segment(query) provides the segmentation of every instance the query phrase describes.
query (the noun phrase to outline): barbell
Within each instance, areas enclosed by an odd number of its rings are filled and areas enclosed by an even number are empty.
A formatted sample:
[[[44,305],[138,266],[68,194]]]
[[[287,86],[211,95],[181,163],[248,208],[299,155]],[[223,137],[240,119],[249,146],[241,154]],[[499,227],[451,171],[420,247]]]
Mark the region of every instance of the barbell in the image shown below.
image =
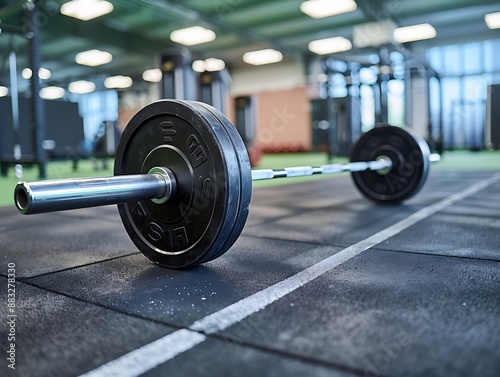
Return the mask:
[[[19,182],[14,191],[15,204],[22,214],[32,214],[113,204],[118,204],[118,210],[124,226],[131,239],[141,252],[153,262],[168,268],[184,268],[207,262],[224,254],[234,243],[242,231],[248,215],[252,191],[252,181],[279,178],[351,172],[354,183],[365,197],[376,202],[399,203],[415,195],[424,184],[428,174],[430,162],[440,157],[431,153],[426,142],[407,128],[379,125],[362,135],[353,146],[350,163],[270,169],[251,170],[246,148],[236,129],[222,113],[207,104],[191,101],[161,100],[145,106],[130,120],[120,140],[115,159],[114,173],[113,177],[51,180],[27,183]]]

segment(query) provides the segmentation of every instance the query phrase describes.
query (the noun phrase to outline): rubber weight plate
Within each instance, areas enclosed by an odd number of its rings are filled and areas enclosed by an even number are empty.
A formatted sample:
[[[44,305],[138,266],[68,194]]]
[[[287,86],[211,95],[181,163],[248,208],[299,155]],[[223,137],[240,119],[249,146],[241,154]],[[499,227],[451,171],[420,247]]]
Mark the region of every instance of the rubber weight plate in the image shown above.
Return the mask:
[[[192,266],[202,262],[207,255],[216,255],[226,244],[233,231],[233,226],[241,209],[240,202],[241,180],[238,161],[231,139],[220,123],[206,111],[202,112],[195,103],[172,100],[161,100],[144,107],[133,117],[125,129],[119,144],[115,161],[115,175],[146,173],[154,166],[167,167],[172,171],[176,179],[177,187],[176,194],[165,203],[158,204],[148,200],[137,203],[122,204],[118,205],[120,216],[129,236],[141,252],[152,261],[162,266],[172,268],[182,268]]]
[[[390,171],[374,171],[352,172],[352,179],[359,190],[364,196],[372,201],[394,203],[402,202],[416,194],[424,184],[428,175],[430,160],[430,151],[426,141],[406,127],[397,127],[384,124],[375,127],[360,137],[352,149],[351,162],[364,161],[373,161],[383,157],[392,160],[392,167]]]
[[[251,200],[252,188],[252,179],[250,162],[246,147],[241,137],[232,123],[227,119],[225,115],[215,108],[204,103],[196,102],[195,104],[203,107],[214,115],[223,127],[230,138],[234,148],[235,156],[239,165],[238,171],[240,175],[240,190],[239,207],[237,212],[237,216],[234,222],[230,236],[227,240],[225,245],[215,254],[210,254],[205,257],[202,262],[206,262],[213,259],[217,258],[226,252],[234,243],[238,238],[242,231],[247,219],[249,211],[249,205]]]

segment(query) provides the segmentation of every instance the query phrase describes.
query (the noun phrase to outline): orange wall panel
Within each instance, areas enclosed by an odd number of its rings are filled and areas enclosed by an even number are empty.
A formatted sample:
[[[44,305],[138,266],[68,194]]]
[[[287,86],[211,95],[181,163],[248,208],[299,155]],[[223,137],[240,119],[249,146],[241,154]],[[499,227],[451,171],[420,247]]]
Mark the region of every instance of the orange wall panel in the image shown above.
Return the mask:
[[[264,92],[256,95],[257,104],[256,125],[256,143],[267,151],[278,151],[311,150],[310,106],[307,89],[304,85],[294,89],[282,90],[270,92]]]

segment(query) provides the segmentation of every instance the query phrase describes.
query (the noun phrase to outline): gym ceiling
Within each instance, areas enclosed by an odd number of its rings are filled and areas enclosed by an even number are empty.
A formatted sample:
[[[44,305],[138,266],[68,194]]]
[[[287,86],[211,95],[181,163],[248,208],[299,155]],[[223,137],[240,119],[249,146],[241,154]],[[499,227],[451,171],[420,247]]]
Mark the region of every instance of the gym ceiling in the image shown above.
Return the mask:
[[[317,19],[304,14],[300,9],[301,0],[107,0],[113,4],[113,12],[89,21],[83,21],[60,14],[60,7],[68,0],[40,0],[41,10],[40,17],[42,53],[42,65],[53,73],[44,85],[66,85],[72,81],[86,79],[94,80],[111,75],[121,74],[139,78],[145,69],[157,67],[159,54],[166,49],[182,46],[171,40],[170,35],[175,30],[197,25],[214,31],[217,37],[213,41],[189,47],[195,59],[222,58],[230,69],[249,67],[241,58],[245,52],[269,48],[282,52],[285,61],[299,61],[305,57],[314,55],[308,48],[309,41],[338,36],[353,40],[353,26],[389,20],[399,27],[424,23],[430,23],[436,30],[437,34],[431,44],[444,44],[500,38],[500,29],[489,30],[483,18],[486,14],[500,11],[500,3],[496,0],[356,0],[357,8],[349,13]],[[17,64],[19,71],[28,66],[28,51],[26,37],[15,32],[23,27],[22,0],[0,0],[0,71],[0,85],[9,85],[8,55],[12,45],[17,52]],[[94,67],[79,65],[74,61],[77,53],[92,49],[96,49],[110,52],[114,58],[110,63]],[[348,53],[354,54],[358,52],[355,48]]]

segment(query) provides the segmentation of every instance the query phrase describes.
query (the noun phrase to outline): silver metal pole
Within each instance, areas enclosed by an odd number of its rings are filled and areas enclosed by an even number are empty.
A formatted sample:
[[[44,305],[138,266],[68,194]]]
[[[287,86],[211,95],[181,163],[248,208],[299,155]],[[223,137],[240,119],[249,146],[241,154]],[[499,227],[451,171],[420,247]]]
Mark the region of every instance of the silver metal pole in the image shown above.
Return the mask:
[[[388,173],[392,167],[392,162],[389,158],[382,156],[375,161],[361,162],[353,162],[345,164],[336,164],[322,165],[318,167],[306,166],[301,166],[278,169],[268,169],[252,170],[252,181],[265,180],[280,178],[291,177],[308,176],[318,174],[334,174],[344,172],[357,172],[369,170],[374,171],[380,171],[381,174]],[[429,156],[429,161],[433,163],[440,161],[441,157],[439,154],[433,153]]]
[[[24,214],[32,214],[116,204],[136,202],[149,199],[158,204],[164,203],[176,192],[176,181],[174,175],[169,169],[161,167],[154,167],[146,174],[128,175],[94,178],[49,180],[29,183],[21,182],[16,186],[14,194],[15,203],[20,212]],[[318,167],[306,166],[291,167],[279,169],[270,169],[252,170],[252,181],[289,177],[308,176],[318,174],[332,174],[344,172],[379,171],[381,175],[388,173],[392,167],[392,163],[389,158],[382,156],[375,161],[322,165]],[[429,160],[434,161],[439,161],[439,155],[433,154]]]
[[[441,155],[437,153],[431,153],[429,159],[431,163],[439,162],[441,159]]]
[[[252,181],[273,179],[276,178],[292,177],[307,176],[318,174],[332,174],[344,172],[356,172],[368,170],[377,171],[389,171],[392,166],[391,160],[387,158],[382,157],[375,161],[363,162],[353,162],[345,164],[336,164],[322,165],[318,167],[306,166],[302,166],[279,169],[268,169],[252,170]]]
[[[14,51],[13,47],[9,55],[10,82],[11,90],[11,103],[12,115],[14,134],[14,143],[13,152],[15,160],[20,160],[22,156],[20,141],[20,131],[19,108],[19,97],[17,77],[17,58],[15,50]]]
[[[30,183],[20,182],[16,187],[14,193],[15,204],[22,214],[32,214],[65,210],[139,201],[149,199],[159,203],[163,203],[174,194],[176,188],[175,179],[169,169],[162,168],[153,168],[149,174],[128,175],[97,178],[49,180]]]

